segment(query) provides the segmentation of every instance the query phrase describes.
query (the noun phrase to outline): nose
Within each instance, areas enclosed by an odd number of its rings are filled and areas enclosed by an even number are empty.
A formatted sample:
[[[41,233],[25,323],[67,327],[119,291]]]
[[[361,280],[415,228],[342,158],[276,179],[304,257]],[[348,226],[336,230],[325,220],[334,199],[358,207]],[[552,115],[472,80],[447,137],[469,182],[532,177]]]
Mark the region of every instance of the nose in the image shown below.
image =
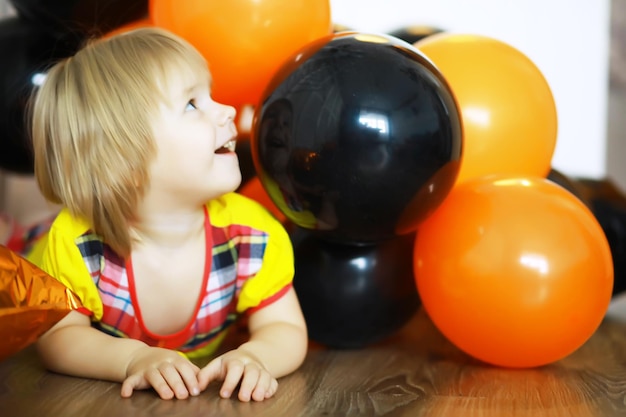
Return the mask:
[[[219,125],[225,125],[234,121],[236,114],[236,110],[233,106],[221,104],[218,104],[217,115],[217,121]]]

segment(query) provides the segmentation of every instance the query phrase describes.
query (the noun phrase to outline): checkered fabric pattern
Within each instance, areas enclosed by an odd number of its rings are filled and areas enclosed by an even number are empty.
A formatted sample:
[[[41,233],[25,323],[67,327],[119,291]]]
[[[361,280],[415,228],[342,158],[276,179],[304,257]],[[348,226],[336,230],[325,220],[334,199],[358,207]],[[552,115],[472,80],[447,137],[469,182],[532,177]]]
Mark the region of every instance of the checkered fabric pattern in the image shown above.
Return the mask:
[[[170,336],[157,336],[148,331],[138,318],[134,303],[132,275],[129,271],[129,266],[95,235],[90,233],[80,236],[76,242],[101,298],[104,309],[102,320],[93,323],[94,327],[114,336],[135,338],[143,341],[149,345],[175,349],[183,352],[187,352],[202,348],[228,327],[237,318],[236,310],[237,298],[246,280],[256,274],[261,267],[268,238],[266,234],[246,226],[230,225],[226,227],[209,226],[212,240],[211,265],[199,308],[194,319],[182,331]]]

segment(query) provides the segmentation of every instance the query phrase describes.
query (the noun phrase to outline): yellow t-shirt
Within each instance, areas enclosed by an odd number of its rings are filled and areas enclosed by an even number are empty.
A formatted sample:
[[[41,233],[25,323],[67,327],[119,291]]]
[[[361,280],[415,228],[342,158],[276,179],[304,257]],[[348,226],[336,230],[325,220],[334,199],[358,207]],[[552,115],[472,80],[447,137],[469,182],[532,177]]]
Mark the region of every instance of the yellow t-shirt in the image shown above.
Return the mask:
[[[291,287],[294,272],[293,251],[289,237],[281,224],[259,203],[235,193],[228,193],[206,204],[207,255],[203,291],[200,295],[193,318],[184,329],[172,335],[158,335],[150,332],[143,323],[136,297],[131,264],[114,253],[98,235],[94,235],[85,221],[74,217],[66,209],[60,212],[36,253],[39,259],[32,259],[43,269],[77,294],[84,306],[83,313],[91,315],[93,325],[103,331],[116,336],[136,338],[149,344],[178,350],[191,356],[210,354],[216,348],[228,327],[240,313],[261,308],[279,298]]]

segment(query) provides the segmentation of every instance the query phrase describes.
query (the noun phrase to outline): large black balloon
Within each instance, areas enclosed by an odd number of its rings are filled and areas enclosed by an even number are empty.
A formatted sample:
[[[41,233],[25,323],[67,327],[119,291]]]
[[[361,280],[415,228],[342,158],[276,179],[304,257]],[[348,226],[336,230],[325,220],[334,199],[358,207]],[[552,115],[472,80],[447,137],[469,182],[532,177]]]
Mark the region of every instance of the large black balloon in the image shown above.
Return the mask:
[[[32,93],[50,65],[59,59],[74,54],[83,40],[75,34],[57,32],[42,26],[13,17],[0,20],[0,55],[3,61],[0,67],[0,168],[17,173],[29,174],[33,172],[33,160],[27,125],[27,104]]]
[[[414,234],[408,234],[371,245],[359,246],[338,244],[317,238],[310,232],[300,227],[291,232],[295,258],[295,269],[294,286],[302,307],[311,340],[335,348],[359,348],[380,340],[394,333],[411,318],[420,305],[413,272],[413,256]]]
[[[626,292],[626,194],[614,183],[608,179],[578,179],[575,184],[580,185],[588,203],[595,217],[602,228],[609,244],[612,256],[614,269],[614,278],[613,295],[620,295]]]
[[[253,161],[250,142],[249,135],[250,134],[240,133],[237,139],[236,151],[239,161],[240,170],[242,177],[240,188],[244,186],[249,181],[257,176]]]
[[[446,197],[458,174],[462,145],[460,113],[450,88],[438,70],[412,45],[390,36],[348,32],[334,34],[309,44],[284,63],[270,83],[256,112],[252,129],[252,151],[259,176],[271,198],[291,221],[325,239],[350,244],[365,244],[412,232]]]
[[[89,35],[101,35],[125,24],[146,17],[148,13],[148,0],[10,0],[21,18],[39,24],[57,29],[82,32]]]

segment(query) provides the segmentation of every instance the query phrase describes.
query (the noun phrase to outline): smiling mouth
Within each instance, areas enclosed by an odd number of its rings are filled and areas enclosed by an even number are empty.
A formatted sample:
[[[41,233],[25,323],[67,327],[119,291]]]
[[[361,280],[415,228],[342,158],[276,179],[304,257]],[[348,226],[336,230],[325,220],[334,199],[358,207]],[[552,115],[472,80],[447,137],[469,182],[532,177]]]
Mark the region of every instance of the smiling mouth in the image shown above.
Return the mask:
[[[216,154],[221,154],[235,152],[236,146],[236,140],[237,139],[233,138],[226,143],[215,151]]]

